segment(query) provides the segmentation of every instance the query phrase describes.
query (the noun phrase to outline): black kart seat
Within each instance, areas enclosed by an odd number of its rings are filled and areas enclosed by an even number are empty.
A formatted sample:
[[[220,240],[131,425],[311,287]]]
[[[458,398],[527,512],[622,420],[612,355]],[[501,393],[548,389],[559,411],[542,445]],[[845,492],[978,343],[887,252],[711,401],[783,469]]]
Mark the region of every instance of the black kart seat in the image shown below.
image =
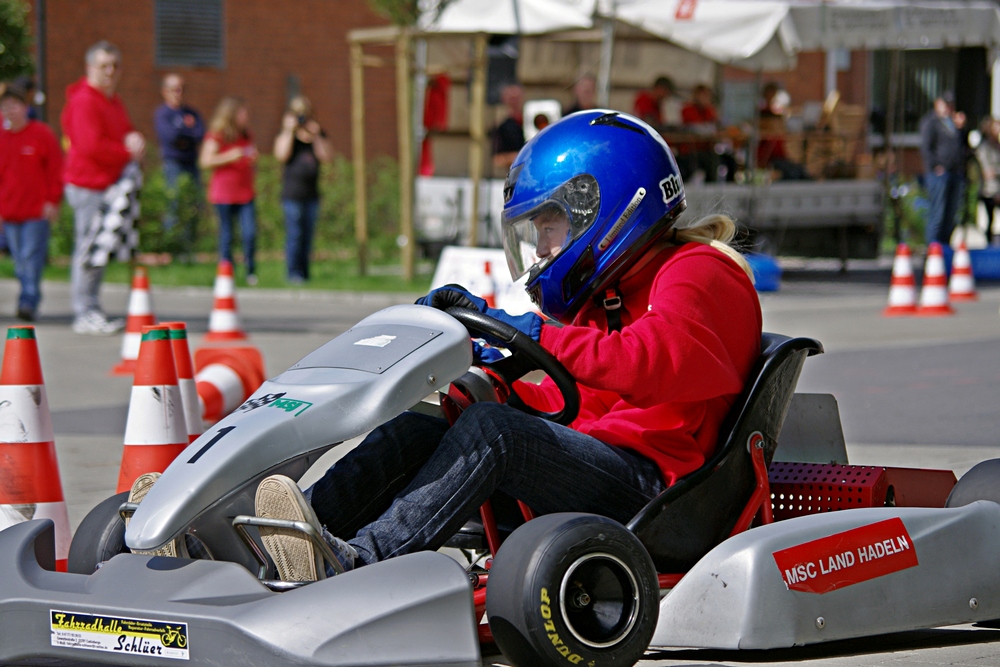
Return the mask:
[[[659,573],[684,573],[710,550],[729,537],[756,485],[748,443],[753,433],[760,432],[764,441],[765,462],[769,465],[777,445],[777,440],[806,357],[824,352],[820,342],[807,338],[791,338],[766,332],[762,336],[762,352],[744,391],[736,401],[720,428],[719,448],[714,456],[703,466],[664,491],[639,512],[627,526],[646,546]]]

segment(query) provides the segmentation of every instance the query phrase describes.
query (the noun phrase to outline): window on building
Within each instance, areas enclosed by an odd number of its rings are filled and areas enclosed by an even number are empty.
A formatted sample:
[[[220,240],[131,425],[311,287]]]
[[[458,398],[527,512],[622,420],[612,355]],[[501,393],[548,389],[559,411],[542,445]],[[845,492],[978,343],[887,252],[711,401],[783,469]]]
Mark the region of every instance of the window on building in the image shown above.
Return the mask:
[[[224,31],[223,0],[155,0],[156,63],[157,67],[186,66],[224,67]]]
[[[920,120],[933,106],[934,99],[943,91],[955,91],[958,62],[958,51],[939,49],[935,50],[905,50],[899,52],[899,76],[896,86],[894,133],[918,133]],[[891,51],[876,51],[874,55],[872,87],[872,118],[874,132],[884,133],[889,105],[888,101],[891,66]]]

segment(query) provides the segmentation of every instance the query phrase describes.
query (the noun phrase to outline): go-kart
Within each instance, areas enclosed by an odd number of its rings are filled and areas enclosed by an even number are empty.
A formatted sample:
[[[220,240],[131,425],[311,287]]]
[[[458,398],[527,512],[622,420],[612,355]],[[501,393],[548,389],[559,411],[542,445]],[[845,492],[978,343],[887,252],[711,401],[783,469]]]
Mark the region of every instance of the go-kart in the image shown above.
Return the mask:
[[[998,490],[996,462],[977,465],[951,491],[946,508],[898,507],[919,497],[920,471],[886,480],[886,469],[783,464],[768,471],[804,360],[823,349],[815,340],[764,335],[760,362],[721,430],[720,448],[708,463],[662,493],[625,525],[587,513],[535,516],[521,503],[513,525],[489,504],[452,541],[458,548],[485,550],[492,559],[471,558],[467,567],[444,553],[413,553],[310,583],[277,581],[256,530],[263,525],[304,531],[334,566],[323,541],[308,524],[253,517],[253,493],[263,477],[280,472],[298,480],[323,453],[411,408],[427,409],[424,397],[442,389],[439,409],[452,417],[473,401],[504,400],[531,412],[517,397],[514,381],[536,368],[550,374],[564,395],[563,410],[539,416],[569,424],[580,403],[574,382],[563,366],[530,338],[478,312],[401,305],[377,312],[264,384],[246,402],[181,452],[138,506],[119,493],[95,507],[80,525],[71,547],[68,573],[54,572],[54,532],[50,520],[24,522],[0,532],[0,664],[156,665],[173,658],[200,665],[480,665],[480,641],[492,640],[517,665],[632,665],[649,647],[776,648],[905,630],[1000,618],[1000,588],[993,567],[1000,542],[1000,507]],[[489,365],[473,365],[469,336],[503,340],[511,355]],[[130,552],[156,549],[179,538],[193,558],[170,558]],[[780,512],[803,515],[774,522]]]

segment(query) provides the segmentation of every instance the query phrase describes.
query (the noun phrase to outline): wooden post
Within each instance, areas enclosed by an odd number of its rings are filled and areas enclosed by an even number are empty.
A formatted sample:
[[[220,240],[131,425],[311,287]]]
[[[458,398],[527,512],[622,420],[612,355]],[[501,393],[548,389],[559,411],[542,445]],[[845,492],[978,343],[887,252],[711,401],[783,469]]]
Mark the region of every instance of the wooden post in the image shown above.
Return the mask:
[[[352,150],[353,156],[355,199],[355,234],[358,251],[359,275],[366,275],[368,235],[367,222],[365,143],[364,112],[363,55],[363,44],[352,41],[350,47],[352,126]]]
[[[468,239],[468,245],[474,247],[478,245],[480,186],[483,173],[484,113],[486,93],[486,64],[487,34],[479,33],[475,38],[472,87],[471,91],[470,120],[469,172],[472,187],[471,198],[472,209]]]
[[[400,189],[400,212],[401,256],[404,281],[412,281],[414,274],[413,203],[414,167],[414,157],[412,139],[412,115],[409,48],[410,44],[410,34],[404,29],[399,35],[396,42],[397,123]]]

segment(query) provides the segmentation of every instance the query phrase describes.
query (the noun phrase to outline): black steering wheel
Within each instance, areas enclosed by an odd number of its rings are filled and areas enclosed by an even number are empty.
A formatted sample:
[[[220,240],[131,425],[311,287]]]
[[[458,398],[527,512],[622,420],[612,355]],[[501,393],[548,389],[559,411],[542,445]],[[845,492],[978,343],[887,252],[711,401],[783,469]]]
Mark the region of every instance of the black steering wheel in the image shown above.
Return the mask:
[[[487,336],[500,341],[512,354],[488,365],[489,369],[501,377],[510,389],[511,395],[506,403],[526,413],[566,426],[576,419],[580,406],[580,396],[576,381],[559,360],[531,337],[512,326],[476,310],[452,306],[445,311],[464,325],[473,338]],[[534,370],[542,370],[554,381],[563,399],[563,408],[555,412],[544,412],[527,405],[517,394],[514,388],[514,381]]]

